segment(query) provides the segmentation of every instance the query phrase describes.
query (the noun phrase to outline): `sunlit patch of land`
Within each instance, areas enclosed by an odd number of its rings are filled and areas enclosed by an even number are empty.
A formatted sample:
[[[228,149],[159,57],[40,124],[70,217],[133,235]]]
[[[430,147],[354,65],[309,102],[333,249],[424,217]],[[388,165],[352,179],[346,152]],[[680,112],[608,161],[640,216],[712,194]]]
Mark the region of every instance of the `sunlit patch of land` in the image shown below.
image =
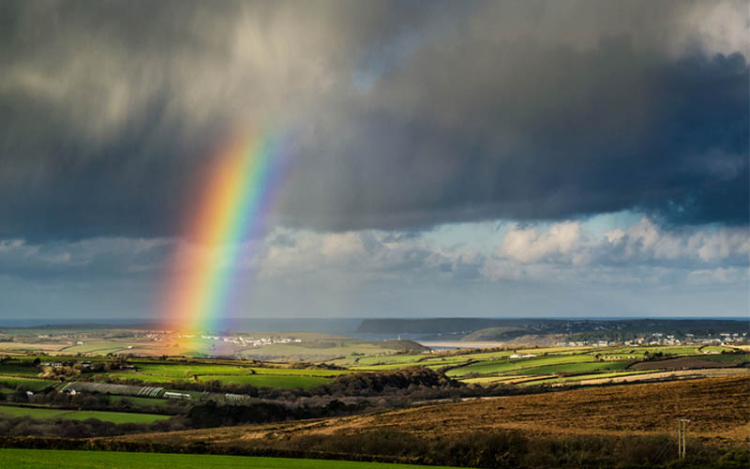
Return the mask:
[[[166,467],[174,469],[200,469],[204,468],[219,469],[414,469],[421,466],[401,464],[388,464],[372,462],[338,461],[325,460],[211,455],[181,454],[130,453],[124,452],[39,450],[25,449],[0,449],[0,467],[23,469],[93,468],[128,469],[135,467],[142,469],[162,469]],[[439,465],[434,469],[442,469]]]
[[[20,355],[35,353],[64,356],[97,356],[108,355],[146,357],[172,356],[195,357],[214,357],[221,356],[253,360],[276,361],[301,360],[324,361],[359,354],[383,354],[404,352],[409,347],[419,350],[426,349],[414,343],[382,342],[366,342],[333,335],[307,332],[287,333],[210,333],[202,332],[182,333],[166,331],[138,330],[78,330],[20,329],[7,331],[0,335],[0,353]]]
[[[748,423],[750,416],[750,376],[709,378],[694,380],[570,390],[552,393],[491,398],[452,404],[444,404],[375,414],[314,421],[281,423],[208,430],[196,430],[159,435],[135,435],[120,438],[129,441],[159,441],[165,443],[185,442],[208,439],[225,444],[231,441],[250,444],[306,437],[311,435],[352,434],[390,428],[424,437],[438,438],[469,431],[519,430],[535,435],[605,434],[610,435],[670,433],[673,429],[676,417],[690,418],[692,435],[703,438],[740,443],[750,438]]]
[[[268,453],[299,457],[386,458],[379,460],[459,465],[481,453],[490,459],[473,459],[469,465],[485,465],[507,453],[531,462],[537,453],[548,459],[558,443],[573,452],[560,458],[585,457],[574,448],[601,445],[595,456],[601,468],[620,458],[639,458],[619,439],[644,437],[635,447],[665,447],[671,444],[669,435],[676,418],[690,418],[692,435],[709,445],[704,452],[707,461],[715,461],[748,440],[750,352],[742,343],[694,343],[638,345],[517,345],[497,342],[486,348],[431,349],[409,340],[370,342],[326,334],[304,333],[193,333],[128,329],[41,329],[4,330],[0,336],[0,427],[9,435],[37,437],[64,437],[49,444],[58,449],[120,449],[123,444],[147,451]],[[12,454],[19,462],[13,467],[35,467],[36,452]],[[162,463],[161,455],[147,455],[132,463],[142,467]],[[13,436],[0,437],[8,445],[28,444]],[[538,467],[557,467],[554,458],[549,461]],[[302,468],[319,463],[299,459]],[[120,452],[111,458],[132,458]]]
[[[96,419],[116,423],[152,423],[156,421],[169,418],[169,416],[161,415],[128,412],[90,411],[81,411],[40,407],[34,407],[0,406],[0,414],[12,417],[24,417],[26,416],[37,419],[52,419],[77,420]]]

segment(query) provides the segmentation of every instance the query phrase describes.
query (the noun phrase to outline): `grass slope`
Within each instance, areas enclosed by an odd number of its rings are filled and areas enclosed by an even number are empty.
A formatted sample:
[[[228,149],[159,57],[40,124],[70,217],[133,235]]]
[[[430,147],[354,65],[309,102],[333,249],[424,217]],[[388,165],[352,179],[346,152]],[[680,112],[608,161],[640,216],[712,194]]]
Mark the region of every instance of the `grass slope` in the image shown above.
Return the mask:
[[[40,391],[49,387],[56,386],[54,385],[59,384],[55,381],[38,379],[22,378],[0,375],[0,383],[4,383],[10,386],[14,387],[22,385],[33,391]]]
[[[26,449],[0,449],[0,469],[59,469],[63,468],[78,469],[160,469],[164,468],[177,469],[198,469],[202,468],[221,469],[377,469],[410,469],[425,466],[361,462],[301,459],[231,456],[176,454],[140,453],[84,451],[36,450]]]
[[[308,437],[322,438],[326,435],[354,435],[389,429],[431,439],[441,439],[471,431],[486,433],[505,430],[517,430],[532,438],[580,435],[643,435],[674,434],[678,418],[689,418],[691,438],[719,442],[724,445],[746,444],[749,434],[747,424],[750,413],[750,376],[740,376],[655,383],[582,388],[574,390],[451,403],[326,419],[323,423],[311,425],[310,421],[281,422],[272,424],[246,425],[165,433],[135,434],[111,438],[117,441],[128,441],[140,443],[187,444],[202,442],[223,447],[247,445],[250,434],[254,449],[263,444],[272,447],[277,441],[285,444],[304,444]]]
[[[253,367],[219,364],[215,365],[195,364],[169,363],[159,364],[134,362],[138,367],[138,372],[123,372],[115,371],[107,374],[111,377],[119,379],[138,379],[145,382],[164,383],[169,383],[176,380],[194,381],[196,377],[198,381],[206,381],[217,380],[225,384],[250,384],[257,387],[299,388],[309,388],[332,381],[334,376],[347,372],[342,370],[308,369],[300,369],[276,367]]]
[[[169,418],[170,416],[151,414],[120,412],[94,411],[73,411],[64,409],[4,406],[0,406],[0,413],[12,417],[19,417],[28,416],[35,419],[53,419],[76,420],[85,420],[90,418],[117,423],[152,423],[156,421]]]

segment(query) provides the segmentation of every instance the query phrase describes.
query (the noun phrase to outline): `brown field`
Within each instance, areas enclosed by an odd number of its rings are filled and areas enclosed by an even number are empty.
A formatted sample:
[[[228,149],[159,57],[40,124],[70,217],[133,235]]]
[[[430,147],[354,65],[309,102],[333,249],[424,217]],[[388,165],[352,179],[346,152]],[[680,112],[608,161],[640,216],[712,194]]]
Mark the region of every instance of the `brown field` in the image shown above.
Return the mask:
[[[593,378],[576,381],[575,384],[587,386],[592,385],[615,384],[620,384],[641,382],[644,383],[654,381],[668,381],[680,379],[689,379],[746,375],[750,375],[750,368],[713,368],[709,369],[693,369],[646,373],[600,378]],[[556,383],[552,386],[563,386],[569,383]]]
[[[688,429],[691,436],[716,443],[737,444],[747,442],[750,436],[750,376],[701,379],[686,381],[591,388],[532,395],[503,397],[457,403],[436,405],[349,417],[167,433],[133,435],[116,438],[133,442],[179,444],[199,442],[222,445],[243,446],[256,446],[276,440],[287,440],[310,435],[353,434],[385,429],[393,429],[422,437],[433,438],[471,432],[507,429],[518,430],[529,436],[552,437],[570,435],[599,435],[654,434],[675,432],[678,418],[692,419]]]
[[[692,357],[680,357],[671,359],[661,360],[647,361],[634,364],[627,369],[632,370],[672,370],[689,369],[712,368],[722,368],[736,366],[738,362],[728,363]]]
[[[43,343],[27,342],[29,343],[21,342],[0,342],[0,350],[5,354],[16,352],[33,351],[56,352],[70,344],[53,343],[41,342]]]

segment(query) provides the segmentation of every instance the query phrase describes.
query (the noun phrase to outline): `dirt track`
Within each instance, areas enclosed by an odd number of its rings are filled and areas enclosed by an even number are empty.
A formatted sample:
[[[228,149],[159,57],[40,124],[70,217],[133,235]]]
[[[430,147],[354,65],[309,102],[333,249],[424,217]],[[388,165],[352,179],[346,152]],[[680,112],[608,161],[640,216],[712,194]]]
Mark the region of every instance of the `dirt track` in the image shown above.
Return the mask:
[[[675,432],[677,418],[691,418],[689,431],[692,436],[719,442],[738,443],[749,440],[750,434],[750,377],[724,377],[685,381],[604,387],[431,406],[351,417],[291,422],[156,434],[133,435],[117,438],[132,441],[162,443],[179,443],[198,442],[240,445],[264,439],[289,438],[313,434],[358,433],[384,428],[390,428],[426,437],[436,437],[460,433],[498,429],[516,429],[530,435],[549,436],[579,434],[613,435],[667,433]]]

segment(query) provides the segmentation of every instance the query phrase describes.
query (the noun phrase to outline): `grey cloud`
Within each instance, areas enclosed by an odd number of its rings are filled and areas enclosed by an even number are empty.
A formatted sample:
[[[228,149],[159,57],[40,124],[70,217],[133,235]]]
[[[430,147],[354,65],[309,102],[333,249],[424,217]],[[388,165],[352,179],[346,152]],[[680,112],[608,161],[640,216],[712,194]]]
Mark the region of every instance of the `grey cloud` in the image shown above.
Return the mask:
[[[367,231],[322,234],[308,231],[293,231],[285,230],[280,233],[272,233],[269,237],[270,242],[260,255],[255,265],[261,277],[272,278],[288,278],[308,275],[313,272],[317,275],[330,276],[340,279],[362,278],[403,280],[408,282],[427,279],[447,282],[477,278],[483,261],[483,256],[469,249],[458,247],[438,247],[418,236],[398,236],[391,232]],[[274,242],[281,236],[292,241],[283,243]]]
[[[263,240],[249,242],[242,253],[235,276],[240,296],[249,286],[262,285],[270,291],[282,291],[285,285],[308,288],[313,284],[325,285],[325,291],[334,292],[371,294],[406,285],[441,286],[449,291],[505,284],[546,285],[620,285],[666,287],[723,285],[746,291],[750,242],[745,228],[664,230],[646,218],[624,230],[617,229],[603,235],[592,232],[579,222],[557,223],[546,229],[531,225],[508,225],[495,239],[493,252],[484,254],[462,244],[453,245],[424,236],[399,236],[394,232],[372,231],[329,233],[276,229]],[[76,285],[105,290],[121,286],[132,289],[134,284],[149,295],[164,287],[158,280],[164,277],[191,273],[171,270],[169,261],[178,249],[184,257],[206,247],[172,239],[148,239],[98,238],[79,241],[35,244],[18,240],[0,241],[0,277],[7,281],[63,287]]]
[[[3,1],[0,28],[0,114],[7,118],[0,122],[0,237],[33,239],[114,236],[153,237],[178,235],[181,219],[213,151],[231,127],[247,122],[291,134],[298,147],[278,208],[277,223],[326,231],[371,228],[415,229],[455,221],[509,218],[521,220],[558,219],[628,209],[642,210],[677,224],[714,222],[748,224],[748,67],[737,39],[747,28],[731,14],[744,11],[742,2],[723,2],[711,10],[702,3],[674,2],[510,2],[277,2],[41,3]]]
[[[306,200],[298,193],[287,210],[323,215],[320,228],[395,227],[451,221],[499,218],[554,219],[634,208],[656,213],[672,221],[684,223],[720,222],[747,223],[748,214],[748,110],[747,65],[741,55],[681,59],[673,62],[651,54],[637,54],[626,38],[602,41],[597,50],[580,52],[570,48],[546,49],[522,42],[490,47],[477,43],[454,45],[454,50],[428,49],[372,91],[381,97],[365,115],[346,115],[324,136],[338,131],[339,140],[332,145],[329,139],[309,143],[310,152],[318,157],[305,160],[299,177],[318,177],[312,187],[294,183],[290,188],[314,195]],[[305,163],[320,165],[327,170],[319,174]]]
[[[171,250],[171,241],[164,239],[95,238],[71,242],[48,242],[39,244],[26,242],[22,240],[8,240],[0,241],[0,275],[21,279],[40,281],[55,280],[95,282],[114,280],[131,281],[135,279],[156,279],[160,274]]]

